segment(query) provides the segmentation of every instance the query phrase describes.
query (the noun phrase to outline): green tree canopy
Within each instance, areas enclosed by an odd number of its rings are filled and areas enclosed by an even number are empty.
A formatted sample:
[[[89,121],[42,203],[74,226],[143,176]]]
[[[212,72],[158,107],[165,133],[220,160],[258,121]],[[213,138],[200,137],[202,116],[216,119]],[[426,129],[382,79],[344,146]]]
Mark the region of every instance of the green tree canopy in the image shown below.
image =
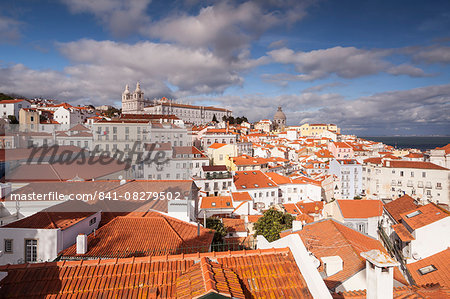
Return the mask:
[[[270,242],[274,241],[280,238],[280,232],[284,230],[292,228],[292,222],[295,218],[291,215],[274,209],[270,209],[265,211],[263,217],[259,218],[257,222],[254,227],[256,232],[255,231],[255,235],[262,235]]]
[[[220,219],[211,217],[210,217],[206,219],[206,228],[213,229],[215,232],[213,240],[213,244],[222,244],[223,242],[223,237],[225,237],[227,233],[225,228],[223,224]]]

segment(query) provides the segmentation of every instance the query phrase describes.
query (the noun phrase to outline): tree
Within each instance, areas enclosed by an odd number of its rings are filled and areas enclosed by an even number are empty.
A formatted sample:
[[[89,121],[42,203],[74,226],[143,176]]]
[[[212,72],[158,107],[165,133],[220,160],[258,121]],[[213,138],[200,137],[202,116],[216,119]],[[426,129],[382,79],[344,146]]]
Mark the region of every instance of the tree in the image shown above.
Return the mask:
[[[225,237],[227,233],[225,228],[223,224],[220,219],[210,217],[206,219],[206,228],[213,229],[215,232],[213,239],[213,244],[222,244],[223,242],[223,237]]]
[[[19,122],[16,117],[15,115],[8,115],[8,119],[10,120],[10,124],[19,124]]]
[[[111,118],[116,115],[120,114],[120,110],[114,107],[111,107],[107,109],[104,113],[105,116]]]
[[[216,115],[217,114],[214,114],[212,120],[212,122],[216,122],[217,124],[218,121]]]
[[[265,211],[263,217],[259,218],[257,222],[254,227],[256,232],[255,235],[262,235],[270,242],[274,241],[280,238],[280,232],[284,230],[292,228],[292,222],[295,218],[291,215],[274,209],[270,209]]]
[[[9,100],[13,99],[13,97],[9,95],[2,93],[0,93],[0,101],[5,100]]]

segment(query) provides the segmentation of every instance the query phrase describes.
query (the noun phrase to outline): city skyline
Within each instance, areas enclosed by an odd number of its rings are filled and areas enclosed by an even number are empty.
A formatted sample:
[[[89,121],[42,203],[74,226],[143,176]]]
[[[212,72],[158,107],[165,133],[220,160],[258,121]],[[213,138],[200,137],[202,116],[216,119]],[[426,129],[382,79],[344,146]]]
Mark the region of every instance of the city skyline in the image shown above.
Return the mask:
[[[218,106],[233,110],[235,116],[245,115],[252,121],[273,117],[277,106],[282,106],[289,125],[310,122],[336,123],[346,132],[362,136],[379,135],[448,135],[450,109],[450,52],[448,32],[450,28],[450,5],[444,1],[435,1],[431,4],[417,1],[402,2],[316,1],[230,1],[226,2],[174,1],[168,4],[164,1],[137,0],[133,1],[56,1],[18,1],[0,4],[0,32],[2,51],[0,70],[0,92],[18,94],[29,97],[49,97],[75,104],[110,104],[120,107],[120,97],[125,85],[140,81],[146,97],[169,97],[196,104]]]

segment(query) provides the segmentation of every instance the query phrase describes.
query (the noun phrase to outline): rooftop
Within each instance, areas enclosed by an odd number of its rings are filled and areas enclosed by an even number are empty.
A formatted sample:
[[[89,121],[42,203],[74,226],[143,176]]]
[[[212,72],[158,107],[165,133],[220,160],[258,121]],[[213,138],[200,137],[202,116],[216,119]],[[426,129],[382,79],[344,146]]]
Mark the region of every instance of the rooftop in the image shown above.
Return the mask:
[[[236,189],[241,190],[245,189],[266,188],[275,188],[277,185],[262,172],[257,170],[255,171],[236,171],[234,178],[234,182]]]
[[[229,291],[238,298],[242,298],[242,293],[248,298],[312,298],[305,281],[289,248],[259,250],[218,252],[114,259],[81,261],[70,261],[43,263],[0,266],[0,271],[5,271],[9,273],[0,283],[1,293],[7,297],[39,296],[41,297],[55,295],[61,297],[74,298],[82,294],[94,297],[122,298],[129,297],[172,298],[191,298],[199,294],[194,286],[204,287],[204,295],[213,288],[224,294]],[[203,272],[200,278],[198,268]],[[236,276],[241,284],[236,284]]]
[[[448,169],[443,167],[429,162],[413,161],[405,161],[399,160],[401,161],[396,161],[390,160],[392,161],[384,161],[384,165],[385,167],[396,168],[409,168],[420,169],[441,170],[450,170]]]
[[[344,218],[351,219],[356,219],[376,217],[381,216],[383,212],[383,203],[379,200],[337,200],[337,203]]]
[[[16,221],[3,226],[3,228],[22,228],[45,229],[59,229],[64,230],[94,214],[93,212],[48,212],[42,211],[34,214],[30,216]]]
[[[393,218],[398,222],[400,222],[401,218],[401,213],[407,212],[415,209],[419,207],[420,206],[416,204],[414,199],[410,196],[406,194],[407,195],[405,195],[390,202],[385,204],[384,207]]]
[[[449,216],[449,212],[444,211],[432,203],[426,205],[410,211],[406,212],[400,214],[402,221],[406,223],[410,227],[414,230],[430,224],[440,220]]]
[[[408,269],[415,282],[420,285],[425,284],[434,283],[438,283],[442,286],[450,287],[450,267],[449,263],[450,259],[450,248],[447,249],[428,257],[416,262],[407,264]]]
[[[234,209],[232,200],[231,196],[212,196],[210,197],[204,197],[201,199],[201,203],[200,208],[203,209]]]
[[[88,236],[88,251],[83,255],[76,254],[76,244],[64,250],[59,254],[65,258],[70,257],[121,258],[136,256],[162,255],[185,252],[189,252],[192,248],[207,250],[212,242],[213,234],[210,230],[201,227],[198,235],[198,226],[155,212],[149,213],[142,213],[141,216],[121,216],[117,217]],[[134,213],[131,215],[139,215],[139,213]]]

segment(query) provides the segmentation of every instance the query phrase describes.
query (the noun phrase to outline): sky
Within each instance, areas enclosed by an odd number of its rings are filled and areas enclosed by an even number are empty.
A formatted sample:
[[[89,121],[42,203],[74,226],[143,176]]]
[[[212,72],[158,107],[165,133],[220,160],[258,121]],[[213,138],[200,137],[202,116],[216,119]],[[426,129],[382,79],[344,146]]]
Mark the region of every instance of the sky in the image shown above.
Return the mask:
[[[162,1],[140,0],[16,0],[0,2],[0,91],[32,98],[38,97],[55,99],[77,105],[92,104],[96,105],[107,104],[120,107],[121,94],[127,83],[133,91],[138,80],[147,98],[151,99],[165,96],[186,103],[224,107],[232,110],[234,116],[246,116],[251,122],[266,118],[272,119],[278,105],[283,108],[289,125],[308,123],[336,123],[344,133],[362,136],[420,135],[450,135],[450,1],[428,1],[400,0],[396,1],[322,0],[199,1],[195,0]]]

